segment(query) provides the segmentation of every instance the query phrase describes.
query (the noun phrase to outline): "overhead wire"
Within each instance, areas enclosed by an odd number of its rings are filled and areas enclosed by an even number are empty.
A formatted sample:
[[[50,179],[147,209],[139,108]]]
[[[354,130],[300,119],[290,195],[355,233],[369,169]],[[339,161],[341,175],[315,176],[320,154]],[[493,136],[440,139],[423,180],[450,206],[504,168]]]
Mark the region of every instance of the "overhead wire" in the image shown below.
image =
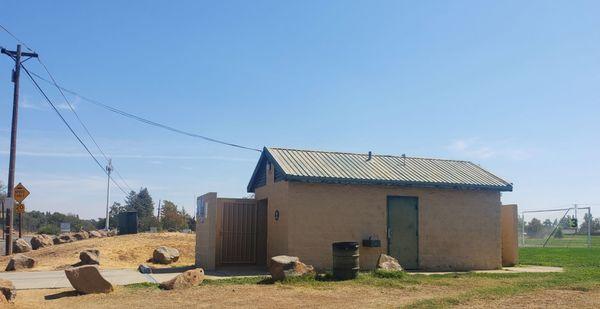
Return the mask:
[[[77,92],[58,85],[63,91],[70,94],[78,97],[83,100],[112,112],[131,119],[153,126],[188,136],[197,138],[216,143],[241,149],[250,150],[258,152],[262,151],[260,149],[229,142],[186,131],[179,129],[144,118],[103,103],[80,94]],[[31,74],[41,80],[52,84],[52,81],[48,80],[33,71]]]
[[[53,85],[58,89],[65,101],[69,108],[74,114],[77,119],[99,151],[107,162],[110,161],[108,157],[99,145],[72,105],[60,87],[59,88],[56,80],[40,57],[38,55],[37,59],[48,75],[52,80]],[[15,35],[9,30],[0,23],[0,28],[3,30],[14,39],[30,51],[34,52],[34,50],[23,41]],[[134,191],[117,169],[113,164],[112,169],[117,175],[120,179],[130,191]]]
[[[53,84],[58,90],[62,96],[70,110],[75,116],[78,121],[84,129],[87,134],[93,143],[107,162],[110,160],[109,158],[102,149],[97,142],[86,125],[84,123],[75,109],[64,93],[62,89],[57,84],[56,80],[42,60],[38,57],[38,61],[51,79]],[[118,171],[115,166],[111,164],[114,171],[125,185],[130,191],[134,191],[125,180]]]
[[[128,194],[110,175],[83,141],[73,129],[63,116],[55,105],[50,99],[40,86],[26,67],[25,64],[21,66],[37,89],[41,93],[48,103],[73,135],[83,147],[90,156],[94,161],[100,168],[109,178],[112,182],[114,184],[126,195]]]

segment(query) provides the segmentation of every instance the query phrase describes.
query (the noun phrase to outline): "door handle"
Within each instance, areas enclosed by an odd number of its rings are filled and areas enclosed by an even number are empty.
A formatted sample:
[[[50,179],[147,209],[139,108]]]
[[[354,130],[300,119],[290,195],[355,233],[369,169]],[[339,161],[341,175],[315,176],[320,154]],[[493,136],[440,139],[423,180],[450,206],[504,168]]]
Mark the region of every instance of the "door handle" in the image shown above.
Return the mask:
[[[390,239],[391,239],[392,235],[391,229],[389,228],[387,228],[387,238]]]

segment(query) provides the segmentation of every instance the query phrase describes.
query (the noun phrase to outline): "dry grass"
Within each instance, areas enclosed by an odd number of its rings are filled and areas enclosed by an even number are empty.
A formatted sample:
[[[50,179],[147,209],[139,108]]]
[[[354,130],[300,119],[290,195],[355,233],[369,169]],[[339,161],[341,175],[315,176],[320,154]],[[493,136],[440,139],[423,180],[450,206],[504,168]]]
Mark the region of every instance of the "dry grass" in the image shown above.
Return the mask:
[[[181,256],[177,263],[170,265],[179,266],[190,265],[194,263],[194,254],[195,234],[171,233],[141,233],[141,234],[117,236],[113,237],[88,239],[44,248],[26,253],[29,256],[37,260],[38,264],[32,271],[47,270],[60,270],[79,261],[79,254],[82,250],[93,248],[100,250],[101,268],[135,268],[140,264],[145,263],[152,255],[153,250],[157,247],[162,245],[177,248],[180,252]],[[0,259],[0,265],[7,265],[9,258],[3,256]]]
[[[389,307],[409,304],[413,301],[436,294],[443,295],[448,293],[444,287],[417,287],[409,289],[392,289],[381,287],[342,285],[329,289],[317,289],[309,287],[280,285],[248,285],[202,286],[188,290],[170,291],[165,291],[154,289],[141,289],[133,290],[123,287],[117,288],[114,293],[107,295],[91,295],[75,296],[67,290],[38,290],[20,291],[15,304],[16,308],[147,308],[189,308],[222,307],[248,308],[331,307],[357,308],[372,307]],[[61,298],[52,300],[44,300],[49,295],[66,296]]]
[[[187,290],[171,291],[164,291],[156,289],[132,289],[120,286],[112,294],[83,295],[77,296],[69,289],[53,290],[33,290],[19,291],[14,308],[169,308],[195,308],[218,307],[253,308],[309,308],[313,307],[338,308],[370,308],[409,307],[417,301],[453,295],[461,291],[451,288],[425,285],[408,288],[394,288],[348,285],[341,284],[333,288],[317,289],[312,287],[277,285],[247,285],[203,286]],[[582,308],[597,308],[600,304],[600,290],[584,291],[562,290],[546,290],[495,300],[476,300],[460,307],[489,308],[561,308],[565,307]]]

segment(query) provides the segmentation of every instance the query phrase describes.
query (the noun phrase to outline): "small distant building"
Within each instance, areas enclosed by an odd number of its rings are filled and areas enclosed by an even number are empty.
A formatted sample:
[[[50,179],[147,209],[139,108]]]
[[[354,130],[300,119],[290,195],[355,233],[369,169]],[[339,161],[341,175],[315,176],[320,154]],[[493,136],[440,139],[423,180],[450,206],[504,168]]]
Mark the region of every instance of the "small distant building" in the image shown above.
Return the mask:
[[[265,265],[269,257],[282,254],[295,256],[319,269],[330,269],[332,262],[331,243],[338,241],[357,241],[360,245],[360,269],[374,269],[379,254],[384,253],[395,256],[406,269],[453,270],[494,269],[502,267],[503,245],[501,210],[501,191],[512,191],[512,185],[475,164],[467,161],[447,160],[385,155],[301,150],[277,148],[264,148],[246,190],[256,196],[252,199],[233,199],[219,198],[216,193],[209,193],[198,198],[196,264],[209,269],[229,265]]]

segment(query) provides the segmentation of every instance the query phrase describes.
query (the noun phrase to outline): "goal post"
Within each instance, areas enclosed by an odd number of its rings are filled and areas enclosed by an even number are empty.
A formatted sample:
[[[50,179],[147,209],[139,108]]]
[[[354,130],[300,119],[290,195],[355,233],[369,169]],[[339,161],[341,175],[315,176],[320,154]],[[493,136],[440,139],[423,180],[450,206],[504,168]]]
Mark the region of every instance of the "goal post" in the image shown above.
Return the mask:
[[[520,216],[518,225],[520,237],[519,245],[522,247],[586,247],[590,248],[595,245],[592,240],[592,234],[600,233],[600,220],[592,218],[591,207],[582,207],[575,205],[573,207],[552,209],[522,211]]]

